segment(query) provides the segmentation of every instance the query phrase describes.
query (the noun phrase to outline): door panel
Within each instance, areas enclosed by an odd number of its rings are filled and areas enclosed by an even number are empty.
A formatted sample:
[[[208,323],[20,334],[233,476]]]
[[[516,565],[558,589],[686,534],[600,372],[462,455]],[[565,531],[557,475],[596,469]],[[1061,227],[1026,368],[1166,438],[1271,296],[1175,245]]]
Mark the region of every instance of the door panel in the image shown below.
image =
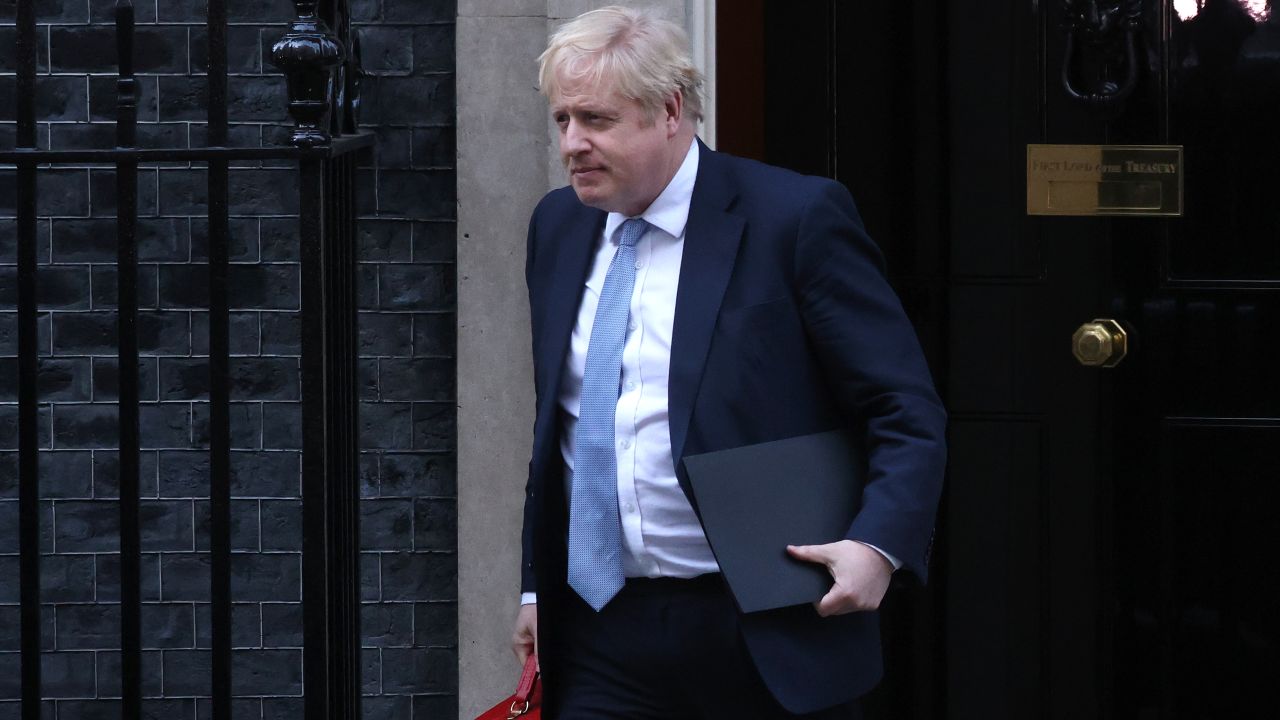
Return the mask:
[[[1169,123],[1173,141],[1186,145],[1186,217],[1171,228],[1169,276],[1178,279],[1251,280],[1274,284],[1280,276],[1280,212],[1276,200],[1280,185],[1280,142],[1275,138],[1280,118],[1280,15],[1256,1],[1224,2],[1180,3],[1187,18],[1171,13],[1167,46],[1170,80],[1168,104]]]
[[[1007,414],[1033,418],[1046,406],[1045,385],[1041,376],[1026,369],[1041,347],[1053,342],[1050,331],[1039,324],[1040,315],[1037,309],[1044,305],[1044,291],[1041,283],[1011,278],[1005,283],[968,281],[954,285],[951,295],[949,362],[951,369],[947,408],[953,416],[966,417],[972,415]]]
[[[1044,273],[1041,229],[1022,214],[1010,211],[1023,205],[1026,192],[1022,177],[1027,142],[1041,142],[1040,72],[1041,40],[1033,3],[951,3],[949,7],[947,53],[948,82],[949,232],[952,247],[950,273],[952,278],[1006,282],[1013,280],[1037,281]]]
[[[1273,605],[1280,583],[1266,568],[1274,556],[1274,508],[1280,496],[1275,480],[1275,448],[1280,439],[1280,423],[1273,421],[1226,421],[1184,418],[1164,420],[1153,440],[1159,452],[1150,464],[1157,472],[1132,474],[1130,492],[1118,493],[1114,507],[1117,517],[1143,518],[1142,522],[1117,523],[1114,540],[1117,566],[1131,569],[1116,575],[1113,634],[1116,657],[1128,659],[1111,676],[1112,717],[1165,718],[1264,717],[1277,671],[1275,641],[1280,631]]]
[[[1046,624],[1042,562],[1047,550],[1046,488],[1036,480],[1043,477],[1044,429],[1040,422],[1024,418],[953,420],[950,432],[952,451],[948,511],[956,518],[984,519],[961,527],[970,528],[967,542],[951,545],[946,566],[950,579],[946,614],[947,646],[965,649],[966,660],[952,659],[948,674],[948,694],[952,708],[981,709],[986,717],[1033,717],[1046,682],[1045,639],[1039,629]],[[992,512],[992,501],[1020,508],[1021,512]],[[994,661],[1005,658],[1009,647],[1019,648],[1019,662]]]

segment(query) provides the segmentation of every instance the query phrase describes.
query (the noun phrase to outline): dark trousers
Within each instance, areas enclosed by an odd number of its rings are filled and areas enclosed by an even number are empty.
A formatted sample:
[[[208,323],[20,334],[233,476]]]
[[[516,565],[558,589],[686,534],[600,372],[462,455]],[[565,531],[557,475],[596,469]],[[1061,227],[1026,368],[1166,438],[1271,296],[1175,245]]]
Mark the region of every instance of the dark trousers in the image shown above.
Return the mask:
[[[547,716],[559,720],[780,720],[798,718],[810,720],[854,720],[860,717],[856,703],[801,716],[790,714],[778,705],[762,682],[740,636],[737,612],[719,575],[688,580],[662,579],[629,580],[623,590],[598,614],[571,592],[564,628],[564,661],[560,681],[562,706]]]

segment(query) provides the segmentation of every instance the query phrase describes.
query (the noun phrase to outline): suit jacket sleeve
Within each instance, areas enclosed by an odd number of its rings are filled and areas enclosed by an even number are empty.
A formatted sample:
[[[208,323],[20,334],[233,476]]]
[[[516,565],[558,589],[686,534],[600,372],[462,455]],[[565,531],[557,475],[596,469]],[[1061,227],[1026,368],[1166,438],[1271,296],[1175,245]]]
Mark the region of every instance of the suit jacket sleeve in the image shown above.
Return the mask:
[[[846,537],[884,549],[922,580],[926,579],[928,559],[945,464],[945,416],[913,328],[885,277],[882,254],[866,233],[848,191],[839,183],[822,181],[803,212],[796,242],[794,275],[796,292],[806,330],[830,387],[835,391],[843,412],[865,426],[869,464],[861,508]]]
[[[526,482],[521,541],[522,545],[521,574],[521,593],[536,592],[534,567],[533,530],[536,514],[534,479],[532,475],[532,459],[529,465],[529,472]],[[531,292],[536,238],[537,210],[530,219],[527,235],[526,266],[526,284]],[[535,415],[541,399],[535,396]],[[531,314],[533,299],[530,295]]]

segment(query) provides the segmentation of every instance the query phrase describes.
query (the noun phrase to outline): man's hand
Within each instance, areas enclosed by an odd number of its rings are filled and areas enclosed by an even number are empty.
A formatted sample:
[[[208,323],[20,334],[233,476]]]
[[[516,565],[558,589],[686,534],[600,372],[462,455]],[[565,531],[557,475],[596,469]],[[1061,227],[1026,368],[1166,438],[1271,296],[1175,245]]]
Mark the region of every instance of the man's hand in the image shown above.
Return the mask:
[[[537,655],[537,604],[526,604],[521,606],[516,620],[512,643],[513,650],[522,667],[530,654]]]
[[[843,540],[832,544],[787,547],[788,553],[797,560],[825,564],[835,583],[830,591],[813,605],[822,617],[877,609],[887,590],[893,569],[892,564],[881,554],[867,545],[850,540]]]

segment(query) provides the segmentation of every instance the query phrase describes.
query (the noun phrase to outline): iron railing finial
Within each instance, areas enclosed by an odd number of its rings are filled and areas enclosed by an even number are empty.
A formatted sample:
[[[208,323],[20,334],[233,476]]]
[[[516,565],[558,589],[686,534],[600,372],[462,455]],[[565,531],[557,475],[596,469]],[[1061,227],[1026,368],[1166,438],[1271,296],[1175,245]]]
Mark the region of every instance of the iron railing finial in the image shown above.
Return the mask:
[[[335,68],[345,59],[345,49],[336,36],[316,12],[318,3],[314,0],[295,0],[298,17],[291,25],[289,32],[273,45],[272,52],[272,63],[286,74],[289,98],[289,111],[295,122],[292,141],[295,145],[306,147],[328,144],[331,140],[327,120],[333,104]]]

